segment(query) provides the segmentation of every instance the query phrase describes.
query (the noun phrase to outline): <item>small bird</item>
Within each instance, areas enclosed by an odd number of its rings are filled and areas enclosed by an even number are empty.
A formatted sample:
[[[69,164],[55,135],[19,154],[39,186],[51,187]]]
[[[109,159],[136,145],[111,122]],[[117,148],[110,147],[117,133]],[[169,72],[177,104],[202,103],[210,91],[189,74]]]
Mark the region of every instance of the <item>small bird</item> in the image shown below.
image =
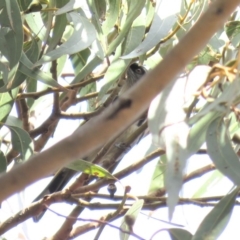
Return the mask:
[[[64,187],[69,181],[77,172],[71,169],[65,168],[63,168],[55,174],[55,175],[51,181],[41,193],[37,196],[33,202],[39,201],[41,199],[46,195],[48,195],[58,191],[61,191]],[[138,65],[137,63],[132,63],[134,64],[131,64],[127,71],[126,75],[126,79],[124,84],[119,92],[119,96],[125,92],[131,87],[145,74],[147,70],[143,67]],[[122,142],[142,124],[144,120],[142,118],[137,121],[137,122],[133,124],[129,127],[121,134],[115,139],[112,145],[103,157],[102,160],[106,162],[105,163],[113,157],[113,152],[112,150],[117,147],[120,147]],[[38,222],[42,217],[46,210],[44,210],[39,214],[33,217],[34,222]],[[93,158],[89,157],[85,159],[92,162]],[[120,162],[120,157],[116,160]]]

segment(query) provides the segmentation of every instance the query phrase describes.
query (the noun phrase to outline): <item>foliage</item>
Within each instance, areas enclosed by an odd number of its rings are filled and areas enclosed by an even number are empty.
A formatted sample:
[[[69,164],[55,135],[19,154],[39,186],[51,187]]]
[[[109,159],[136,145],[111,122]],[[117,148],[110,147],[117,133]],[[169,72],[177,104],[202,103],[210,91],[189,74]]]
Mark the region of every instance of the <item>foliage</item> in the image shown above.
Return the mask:
[[[152,144],[139,161],[125,167],[123,171],[114,172],[128,150],[138,142],[139,136],[146,132],[147,125],[146,121],[131,132],[127,130],[112,142],[106,141],[105,145],[82,160],[68,166],[74,174],[76,170],[82,173],[65,191],[61,189],[69,178],[53,190],[48,184],[48,196],[29,206],[28,211],[23,210],[13,216],[11,221],[5,219],[0,226],[1,235],[28,219],[37,215],[52,203],[61,202],[76,204],[72,212],[52,238],[56,240],[60,233],[63,240],[79,236],[93,229],[91,222],[95,222],[95,226],[99,227],[95,240],[100,237],[106,225],[117,228],[121,239],[127,239],[131,236],[140,239],[146,239],[149,234],[152,238],[166,230],[172,239],[216,239],[228,224],[238,195],[240,180],[239,145],[239,110],[238,106],[240,97],[239,60],[239,12],[235,11],[229,18],[228,22],[210,40],[208,44],[186,67],[179,77],[166,87],[150,105],[148,115],[148,126],[152,135]],[[40,1],[22,0],[1,0],[0,5],[0,123],[1,132],[0,171],[5,172],[13,166],[29,159],[32,155],[42,151],[59,130],[58,126],[65,119],[75,120],[79,128],[83,126],[113,102],[124,84],[126,73],[132,63],[136,62],[150,70],[158,64],[194,24],[210,2],[206,0],[164,0],[160,1],[142,0],[101,0],[97,1],[59,0]],[[152,233],[147,232],[141,235],[133,230],[135,222],[140,217],[140,213],[167,207],[169,220],[173,218],[176,205],[193,204],[200,206],[214,206],[210,213],[205,217],[195,233],[179,228],[161,228]],[[130,186],[125,187],[121,186],[121,180],[156,159],[148,192],[142,192],[140,197],[130,193]],[[186,167],[190,157],[200,154],[209,155],[213,163],[187,173]],[[208,186],[226,177],[232,181],[234,189],[225,189],[223,196],[214,196],[208,193]],[[190,198],[178,198],[183,185],[201,176],[202,181]],[[101,188],[113,182],[125,191],[120,195],[98,193]],[[104,215],[97,221],[93,211],[110,208],[115,210]],[[84,208],[93,209],[92,216],[87,219],[80,217]],[[73,226],[77,220],[90,221],[81,228]],[[110,223],[120,217],[122,222],[117,227]],[[68,170],[64,169],[55,174],[55,179],[59,177],[64,178],[61,174]],[[38,120],[41,111],[45,113],[45,121]],[[105,204],[104,198],[110,201],[116,200],[116,204]],[[48,117],[46,109],[50,106],[51,110]],[[98,203],[94,202],[97,197],[103,199]],[[204,175],[211,172],[211,176],[206,179]],[[144,178],[144,171],[137,173]],[[65,122],[65,129],[70,126]],[[78,108],[78,112],[71,111]]]

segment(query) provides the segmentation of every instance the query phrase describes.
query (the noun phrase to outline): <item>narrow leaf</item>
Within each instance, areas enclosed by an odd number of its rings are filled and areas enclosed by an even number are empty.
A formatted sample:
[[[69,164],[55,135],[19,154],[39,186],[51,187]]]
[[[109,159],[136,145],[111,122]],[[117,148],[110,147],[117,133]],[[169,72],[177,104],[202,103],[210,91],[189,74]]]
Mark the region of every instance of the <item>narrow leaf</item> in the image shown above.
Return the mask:
[[[143,38],[144,38],[145,32],[146,16],[145,12],[142,12],[134,21],[122,45],[122,55],[124,55],[129,53],[137,47],[141,43]]]
[[[2,87],[0,88],[0,92],[5,92],[17,87],[25,81],[27,77],[26,75],[19,71],[19,66],[15,76],[14,77],[12,81],[6,84]],[[39,54],[39,48],[37,42],[33,39],[32,41],[25,44],[25,48],[27,49],[25,53],[29,60],[33,62],[33,63],[37,61]],[[21,62],[20,65],[21,67]]]
[[[123,219],[121,226],[120,225],[121,229],[122,229],[126,231],[131,231],[133,230],[128,228],[130,227],[133,227],[134,224],[140,211],[141,210],[144,203],[144,201],[142,200],[137,200],[129,209],[124,216]],[[130,235],[126,233],[124,233],[120,231],[120,239],[123,240],[128,240]],[[127,219],[130,219],[131,223],[128,222]]]
[[[11,111],[16,97],[18,93],[18,88],[16,88],[11,91],[11,96],[9,92],[1,93],[0,94],[0,110],[1,108],[0,115],[0,122],[4,124],[8,116]],[[2,127],[1,123],[0,126],[1,127]]]
[[[54,26],[53,31],[51,41],[49,45],[48,52],[54,49],[61,40],[63,34],[67,24],[67,19],[65,14],[58,16],[56,16],[55,21],[55,28]],[[59,0],[57,1],[56,2],[56,8],[60,8],[69,1],[67,0]]]
[[[44,40],[45,36],[47,30],[45,26],[42,18],[40,12],[34,12],[36,13],[32,13],[25,15],[24,16],[26,21],[30,29],[33,33],[34,34],[42,40]]]
[[[56,87],[61,88],[62,86],[55,81],[49,74],[44,72],[37,68],[34,68],[33,64],[27,57],[24,53],[23,53],[20,60],[19,71],[24,74],[36,80],[38,80],[51,87]]]
[[[127,18],[125,22],[123,27],[122,27],[121,31],[117,37],[117,38],[112,41],[108,48],[106,55],[110,55],[117,47],[122,42],[131,26],[134,20],[138,17],[142,10],[145,4],[145,0],[140,0],[136,1],[132,1],[130,2],[129,11],[127,15]]]
[[[205,105],[195,116],[191,118],[191,122],[197,122],[200,118],[204,116],[212,110],[217,111],[222,114],[224,114],[228,112],[229,111],[229,107],[235,100],[236,99],[240,97],[240,81],[237,77],[233,82],[229,83],[226,83],[226,84],[222,86],[223,90],[223,92],[218,89],[220,88],[216,89],[220,92],[219,94],[214,101]]]
[[[26,160],[34,153],[32,140],[31,139],[28,133],[24,130],[18,127],[7,125],[6,125],[9,129],[11,133],[13,149],[21,153],[21,156],[23,160]]]
[[[191,240],[192,238],[192,234],[186,230],[177,228],[172,228],[167,230],[171,238],[171,240]]]
[[[180,0],[161,0],[163,1],[158,1],[157,10],[150,29],[148,34],[144,41],[133,51],[127,55],[126,55],[121,58],[127,59],[131,59],[139,56],[145,53],[155,46],[163,38],[167,35],[173,26],[177,21],[177,15],[179,12],[181,8],[182,1]]]
[[[101,167],[86,161],[82,160],[79,160],[75,161],[66,166],[68,168],[76,171],[80,171],[96,177],[102,178],[106,178],[115,179],[108,171]]]
[[[8,52],[8,59],[10,64],[10,68],[13,68],[18,62],[21,56],[23,41],[23,35],[22,22],[20,10],[18,4],[16,0],[7,0],[9,1],[4,1],[6,5],[0,13],[0,17],[1,27],[8,27],[12,30],[10,30],[6,33],[5,38],[7,43],[5,46]]]
[[[219,202],[211,211],[205,218],[200,225],[197,231],[193,237],[192,240],[217,239],[223,231],[227,225],[230,219],[235,202],[236,197],[240,189],[239,187],[233,191],[220,200]]]
[[[55,60],[63,55],[68,54],[73,54],[78,52],[90,46],[96,38],[96,32],[94,27],[87,18],[81,16],[77,13],[76,12],[72,12],[67,14],[67,15],[71,22],[73,22],[74,27],[74,31],[70,38],[58,48],[45,54],[34,66],[38,66],[43,64],[44,63],[49,62]]]
[[[1,150],[0,151],[0,173],[6,172],[7,168],[7,162],[6,158]]]
[[[117,20],[119,15],[120,9],[120,0],[109,0],[109,9],[107,11],[106,15],[106,19],[103,24],[102,28],[104,35],[106,35],[111,31]]]
[[[71,11],[76,10],[82,7],[83,3],[82,1],[76,0],[70,0],[68,3],[56,11],[55,15],[60,15],[64,13],[70,12]]]
[[[218,117],[220,118],[215,119],[209,126],[206,137],[206,140],[208,153],[217,168],[218,169],[231,180],[234,184],[239,185],[240,185],[240,164],[238,156],[237,156],[232,147],[230,141],[227,131],[227,129],[223,121],[223,117]]]

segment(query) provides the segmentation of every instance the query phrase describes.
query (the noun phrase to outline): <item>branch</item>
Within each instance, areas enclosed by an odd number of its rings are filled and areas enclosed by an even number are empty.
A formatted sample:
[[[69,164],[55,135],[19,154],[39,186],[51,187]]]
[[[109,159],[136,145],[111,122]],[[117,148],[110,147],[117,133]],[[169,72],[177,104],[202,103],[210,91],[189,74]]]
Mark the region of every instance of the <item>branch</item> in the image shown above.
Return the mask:
[[[17,95],[17,99],[30,98],[37,99],[42,96],[45,96],[46,94],[62,92],[64,91],[77,89],[80,87],[83,87],[87,85],[100,79],[104,76],[104,74],[100,74],[100,75],[93,77],[87,80],[81,81],[79,83],[70,85],[68,86],[64,86],[64,88],[48,88],[44,90],[37,92],[24,93],[20,93]]]
[[[132,123],[145,111],[154,97],[162,91],[167,84],[175,78],[194,56],[204,47],[211,37],[224,23],[224,22],[239,4],[240,0],[216,0],[210,4],[208,9],[185,36],[152,71],[148,73],[132,88],[110,106],[107,110],[78,129],[70,136],[59,142],[55,145],[44,151],[34,156],[29,160],[23,164],[16,167],[9,172],[1,174],[0,179],[0,201],[2,201],[11,195],[21,190],[28,185],[46,176],[55,170],[77,159],[85,156],[95,149],[103,145],[106,140],[111,140]]]
[[[127,231],[106,221],[108,216],[108,215],[104,217],[103,217],[100,219],[99,220],[95,219],[76,218],[74,218],[75,222],[76,220],[79,221],[85,221],[97,223],[97,226],[95,226],[95,228],[98,227],[100,225],[104,224],[116,229],[124,233],[126,233],[133,236],[138,239],[142,240],[146,240],[145,239],[139,236],[131,231]],[[58,213],[50,209],[47,210],[49,210],[57,215],[61,217],[73,219],[70,217],[68,217]],[[114,219],[110,219],[112,220],[115,220],[118,216],[116,215]],[[55,238],[49,238],[51,239],[47,239],[50,240],[57,239]]]
[[[0,235],[9,230],[13,227],[30,218],[38,214],[47,208],[45,206],[49,206],[53,203],[62,202],[67,202],[73,204],[79,204],[79,202],[76,195],[71,194],[71,192],[67,190],[62,190],[64,191],[54,193],[50,195],[46,196],[42,200],[33,203],[25,209],[22,210],[1,224],[0,225]],[[159,155],[164,154],[164,150],[156,150],[144,158],[135,163],[123,170],[114,175],[116,178],[120,179],[125,177],[131,173],[143,167],[144,165],[153,160]],[[113,180],[105,179],[100,179],[97,183],[90,185],[91,187],[88,186],[81,188],[82,192],[83,192],[88,196],[86,192],[91,190],[91,189],[95,190],[100,188],[109,184]],[[83,205],[85,201],[81,200],[81,205]],[[87,189],[85,192],[83,188]],[[78,195],[81,197],[82,195]],[[85,206],[86,208],[86,203]]]
[[[212,164],[208,164],[210,165],[205,166],[194,171],[183,177],[183,183],[189,182],[190,181],[196,178],[198,178],[207,173],[216,169],[214,165]],[[161,187],[163,188],[160,188],[151,193],[151,196],[160,197],[165,195],[166,191],[165,187]]]
[[[79,216],[79,212],[81,212],[83,208],[82,206],[76,206],[72,211],[68,217],[66,217],[66,219],[63,224],[57,232],[50,238],[51,240],[68,239],[68,237],[73,227],[73,226],[77,221],[77,217]],[[54,213],[56,214],[55,211]],[[52,211],[51,209],[50,211]]]

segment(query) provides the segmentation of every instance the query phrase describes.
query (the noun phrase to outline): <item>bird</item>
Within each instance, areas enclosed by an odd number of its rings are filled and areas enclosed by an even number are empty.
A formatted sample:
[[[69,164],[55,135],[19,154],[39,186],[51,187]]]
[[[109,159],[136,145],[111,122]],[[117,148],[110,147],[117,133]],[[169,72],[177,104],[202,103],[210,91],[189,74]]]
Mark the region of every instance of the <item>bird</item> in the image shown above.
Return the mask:
[[[44,189],[33,201],[34,202],[41,200],[45,196],[54,193],[54,192],[61,191],[70,180],[77,172],[71,169],[67,168],[63,168],[58,171],[48,185]],[[139,119],[116,138],[111,145],[108,150],[102,158],[102,160],[105,164],[109,162],[114,156],[114,149],[119,148],[126,148],[129,146],[124,146],[123,141],[133,132],[144,122],[145,116],[144,116]],[[136,83],[147,71],[144,67],[136,63],[132,63],[128,68],[126,72],[126,79],[118,94],[119,97]],[[44,210],[37,215],[33,216],[33,222],[37,222],[41,219],[44,214],[46,210]],[[96,154],[99,150],[93,152],[92,157],[88,157],[83,160],[86,160],[92,162]],[[116,161],[120,161],[121,157],[120,155]],[[115,99],[112,101],[116,101],[116,97]]]

